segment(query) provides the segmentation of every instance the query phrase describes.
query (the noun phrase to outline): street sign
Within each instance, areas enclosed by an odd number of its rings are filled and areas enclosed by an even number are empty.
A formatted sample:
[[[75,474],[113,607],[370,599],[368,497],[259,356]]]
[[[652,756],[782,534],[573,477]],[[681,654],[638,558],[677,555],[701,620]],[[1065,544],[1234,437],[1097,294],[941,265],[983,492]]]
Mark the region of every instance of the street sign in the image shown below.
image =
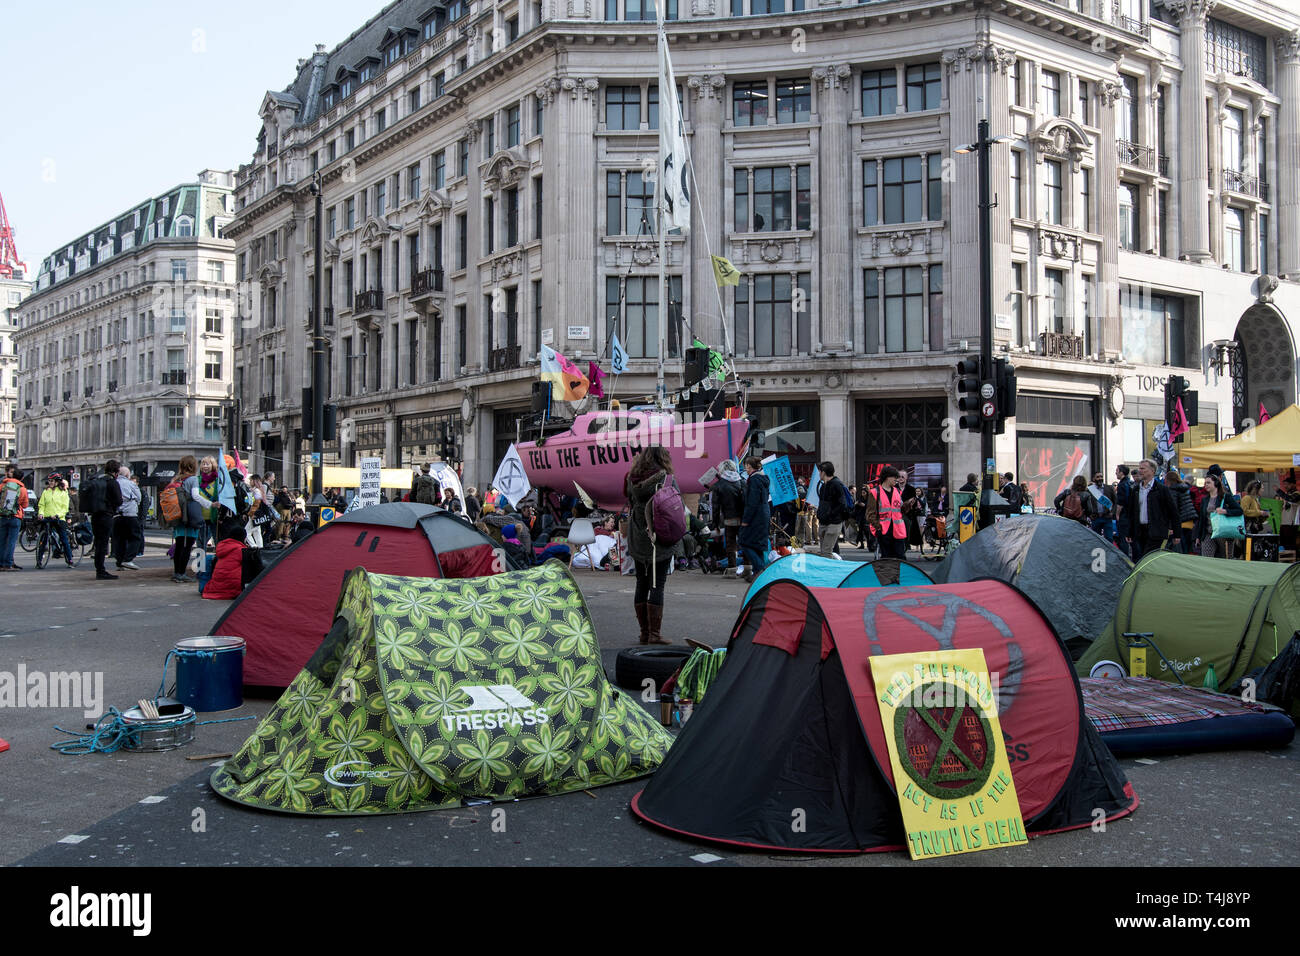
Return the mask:
[[[987,382],[981,386],[980,393],[981,397],[987,400],[993,398],[995,393],[994,384]]]
[[[311,453],[310,458],[310,464],[314,467],[319,467],[321,464],[321,457],[322,457],[320,453]]]
[[[990,401],[985,401],[981,407],[981,414],[984,419],[991,419],[995,417],[996,411],[994,403]]]
[[[319,526],[323,526],[335,520],[336,512],[333,507],[322,507],[320,513]]]

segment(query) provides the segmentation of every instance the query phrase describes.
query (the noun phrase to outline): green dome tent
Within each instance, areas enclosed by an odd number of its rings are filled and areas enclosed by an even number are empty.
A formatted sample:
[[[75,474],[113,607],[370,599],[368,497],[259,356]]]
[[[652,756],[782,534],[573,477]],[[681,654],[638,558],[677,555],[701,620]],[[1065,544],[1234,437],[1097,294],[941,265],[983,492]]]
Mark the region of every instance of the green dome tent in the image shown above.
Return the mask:
[[[1096,663],[1109,659],[1129,668],[1129,653],[1125,633],[1153,633],[1155,643],[1187,685],[1202,686],[1211,665],[1219,687],[1229,687],[1251,671],[1266,665],[1277,656],[1300,627],[1300,564],[1236,561],[1161,551],[1145,556],[1124,583],[1113,618],[1103,635],[1082,655],[1075,668],[1085,677]],[[1177,678],[1157,653],[1147,651],[1147,676],[1175,682]]]
[[[973,538],[954,550],[931,572],[935,583],[960,583],[990,576],[1018,587],[1037,604],[1075,655],[1104,631],[1111,618],[1124,583],[1133,567],[1131,561],[1109,542],[1076,521],[1052,515],[1022,515],[1006,519],[978,532]]]
[[[470,579],[396,577],[354,569],[344,579],[333,626],[315,654],[240,750],[211,776],[217,794],[254,807],[307,814],[393,813],[459,806],[468,800],[501,800],[562,793],[636,778],[657,769],[672,739],[637,702],[607,684],[589,612],[573,577],[556,561],[536,568]]]

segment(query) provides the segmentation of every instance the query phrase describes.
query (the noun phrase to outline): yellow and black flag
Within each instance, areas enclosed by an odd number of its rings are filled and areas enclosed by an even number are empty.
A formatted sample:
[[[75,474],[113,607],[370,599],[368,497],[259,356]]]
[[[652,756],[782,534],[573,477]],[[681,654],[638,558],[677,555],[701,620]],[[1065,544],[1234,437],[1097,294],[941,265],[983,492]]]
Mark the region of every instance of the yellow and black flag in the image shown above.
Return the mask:
[[[741,274],[727,258],[714,255],[711,258],[716,282],[719,287],[735,286],[739,284]]]

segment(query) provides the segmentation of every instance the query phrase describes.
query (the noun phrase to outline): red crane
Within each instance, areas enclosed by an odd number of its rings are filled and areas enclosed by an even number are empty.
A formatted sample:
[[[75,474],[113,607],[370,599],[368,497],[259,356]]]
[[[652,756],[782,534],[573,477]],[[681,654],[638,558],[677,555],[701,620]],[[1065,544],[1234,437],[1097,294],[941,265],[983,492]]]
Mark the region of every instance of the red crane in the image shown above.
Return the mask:
[[[17,254],[14,238],[14,233],[7,216],[2,195],[0,195],[0,277],[7,278],[13,278],[19,273],[23,271],[23,265]]]

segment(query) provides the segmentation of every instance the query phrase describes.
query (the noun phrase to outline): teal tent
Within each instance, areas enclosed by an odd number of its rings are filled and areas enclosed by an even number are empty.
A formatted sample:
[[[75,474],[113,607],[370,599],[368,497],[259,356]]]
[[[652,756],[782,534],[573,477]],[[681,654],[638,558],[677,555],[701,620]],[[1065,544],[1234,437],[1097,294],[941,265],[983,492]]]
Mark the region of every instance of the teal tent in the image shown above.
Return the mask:
[[[870,562],[857,562],[800,553],[783,557],[769,565],[752,583],[743,602],[742,607],[767,584],[780,580],[791,579],[809,587],[863,588],[899,585],[922,585],[934,583],[930,577],[919,569],[893,558],[885,558]]]

